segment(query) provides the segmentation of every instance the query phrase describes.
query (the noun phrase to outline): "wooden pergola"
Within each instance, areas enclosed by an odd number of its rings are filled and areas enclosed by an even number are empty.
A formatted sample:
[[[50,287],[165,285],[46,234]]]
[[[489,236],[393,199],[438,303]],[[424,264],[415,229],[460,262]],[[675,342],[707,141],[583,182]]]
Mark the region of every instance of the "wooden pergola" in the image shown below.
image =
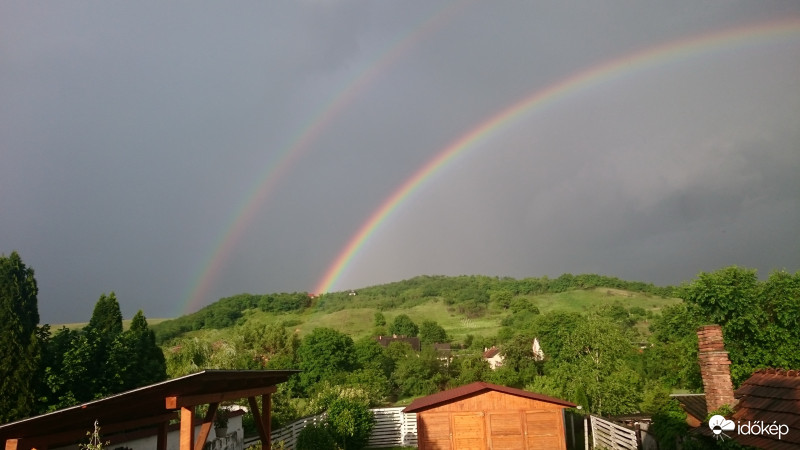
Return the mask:
[[[86,432],[93,429],[95,420],[99,421],[104,439],[117,433],[143,429],[155,429],[157,434],[157,450],[167,450],[167,427],[174,418],[180,421],[180,450],[201,450],[209,435],[216,412],[220,402],[247,398],[265,449],[269,448],[271,432],[270,427],[271,394],[275,392],[277,384],[287,381],[290,376],[300,371],[294,370],[206,370],[197,373],[128,391],[101,399],[0,426],[0,439],[5,442],[5,450],[45,450],[75,444],[86,438]],[[196,408],[201,405],[208,405],[207,414],[200,420],[195,419]],[[196,440],[194,434],[195,424],[202,424]],[[262,409],[258,407],[257,397],[261,397]]]

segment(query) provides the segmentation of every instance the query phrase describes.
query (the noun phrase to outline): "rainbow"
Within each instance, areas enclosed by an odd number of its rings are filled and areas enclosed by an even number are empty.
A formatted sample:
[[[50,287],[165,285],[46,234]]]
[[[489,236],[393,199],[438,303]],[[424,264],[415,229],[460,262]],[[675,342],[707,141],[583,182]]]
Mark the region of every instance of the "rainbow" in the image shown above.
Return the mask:
[[[311,146],[339,115],[344,110],[369,86],[383,73],[409,51],[449,21],[469,4],[465,2],[452,2],[438,10],[431,16],[394,41],[374,62],[367,64],[365,69],[313,115],[310,120],[281,152],[270,163],[239,206],[235,208],[234,213],[222,236],[218,241],[199,274],[190,284],[192,287],[182,303],[179,314],[187,314],[199,307],[236,246],[254,220],[257,212],[270,196],[276,186],[285,176],[293,165]]]
[[[543,109],[570,96],[594,86],[614,80],[622,76],[705,53],[726,48],[772,41],[776,39],[796,37],[800,32],[800,18],[794,17],[777,21],[763,22],[719,31],[670,42],[626,55],[579,72],[533,93],[480,123],[440,151],[394,191],[355,233],[327,270],[313,292],[318,293],[330,292],[357,254],[392,213],[427,181],[460,155],[484,142],[526,114]]]

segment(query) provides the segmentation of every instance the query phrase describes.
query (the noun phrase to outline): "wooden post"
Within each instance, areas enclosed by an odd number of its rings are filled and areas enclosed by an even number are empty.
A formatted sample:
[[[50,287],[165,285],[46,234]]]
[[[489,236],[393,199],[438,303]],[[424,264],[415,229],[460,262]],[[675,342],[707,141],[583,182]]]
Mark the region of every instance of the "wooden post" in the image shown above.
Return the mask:
[[[168,426],[169,422],[162,422],[158,425],[157,436],[157,445],[156,450],[167,450],[167,446]]]
[[[262,442],[262,449],[268,449],[270,443],[267,439],[267,435],[263,422],[256,398],[251,396],[248,399],[251,410],[258,433],[260,438]]]
[[[194,450],[194,411],[194,407],[182,406],[180,412],[180,441],[179,450]]]
[[[262,444],[262,449],[267,450],[271,449],[271,394],[267,393],[268,394],[262,394],[262,417],[264,432],[266,440],[266,444]]]
[[[204,447],[210,433],[211,428],[213,424],[214,419],[218,409],[219,403],[211,403],[201,426],[201,428],[195,444],[194,446],[194,450],[200,450]]]

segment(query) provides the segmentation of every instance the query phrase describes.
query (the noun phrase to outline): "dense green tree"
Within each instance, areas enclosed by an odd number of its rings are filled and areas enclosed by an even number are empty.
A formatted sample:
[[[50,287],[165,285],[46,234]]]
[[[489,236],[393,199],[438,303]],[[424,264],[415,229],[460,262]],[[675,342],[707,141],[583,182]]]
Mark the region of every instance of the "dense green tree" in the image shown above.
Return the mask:
[[[376,311],[374,315],[374,325],[377,327],[381,327],[386,326],[387,323],[384,315],[380,311]]]
[[[244,345],[246,349],[252,352],[253,368],[262,368],[267,367],[275,369],[284,368],[292,368],[296,362],[296,352],[299,345],[299,339],[296,334],[289,335],[283,325],[279,323],[275,323],[267,325],[245,325],[241,330]]]
[[[775,272],[764,282],[759,282],[755,270],[733,266],[709,273],[700,273],[695,280],[681,288],[680,296],[685,299],[691,311],[696,314],[706,323],[714,323],[722,326],[726,350],[730,353],[732,378],[737,385],[759,367],[778,367],[786,369],[800,368],[800,354],[796,350],[796,342],[800,336],[796,324],[797,314],[800,310],[800,274],[791,275],[785,272]]]
[[[37,372],[41,351],[37,330],[39,318],[37,296],[38,290],[33,269],[26,267],[17,252],[13,252],[8,256],[0,255],[0,424],[29,416],[34,412],[35,402],[35,393],[34,376]]]
[[[444,328],[435,321],[427,320],[421,323],[419,330],[420,343],[424,344],[443,343],[450,341]]]
[[[132,320],[130,328],[118,336],[113,343],[110,351],[109,364],[114,370],[112,381],[113,391],[118,392],[123,391],[165,380],[167,378],[165,357],[160,347],[156,346],[154,333],[149,329],[144,313],[140,309]]]
[[[392,380],[397,387],[399,396],[415,396],[428,395],[443,389],[449,380],[444,368],[444,362],[438,359],[438,353],[431,348],[425,348],[419,355],[409,354],[397,360],[395,370],[392,376]]]
[[[344,450],[358,450],[365,447],[369,438],[374,425],[374,419],[371,411],[364,404],[345,398],[338,398],[331,403],[327,410],[327,416],[326,421],[330,431],[338,445]]]
[[[702,382],[698,360],[698,347],[696,331],[697,327],[702,325],[702,320],[697,314],[690,311],[686,304],[682,303],[664,308],[659,315],[655,317],[650,326],[650,345],[643,350],[642,357],[642,375],[649,380],[658,380],[664,385],[670,388],[679,389],[698,390],[702,388]]]
[[[356,357],[353,340],[348,336],[336,330],[328,328],[316,328],[303,339],[298,349],[299,368],[303,371],[300,375],[301,385],[306,390],[316,383],[334,376],[341,372],[351,371],[356,368]]]
[[[382,346],[374,339],[370,337],[364,337],[355,342],[354,349],[357,360],[358,366],[365,369],[373,369],[378,371],[388,378],[394,369],[394,361],[388,355]]]
[[[508,309],[511,305],[514,295],[511,291],[507,290],[501,290],[491,294],[490,298],[492,302],[496,304],[499,308],[504,309]]]
[[[539,308],[527,299],[523,297],[516,297],[512,299],[510,306],[511,311],[514,315],[525,312],[529,312],[536,315],[540,314]]]
[[[399,314],[393,321],[389,328],[390,334],[401,336],[401,335],[414,337],[418,335],[419,329],[417,325],[408,316],[404,314]]]
[[[86,401],[119,391],[120,384],[118,371],[123,369],[110,365],[112,348],[121,344],[114,344],[123,332],[121,310],[114,291],[108,295],[102,294],[96,304],[91,318],[87,326],[83,330],[83,334],[87,342],[85,343],[91,356],[89,362],[83,362],[88,375],[87,385],[91,385],[89,397],[81,396],[77,397],[79,401]]]
[[[577,326],[569,335],[561,353],[562,357],[550,374],[563,383],[564,396],[576,402],[580,402],[582,398],[586,398],[585,408],[592,413],[614,415],[634,412],[638,409],[640,386],[640,377],[628,364],[628,360],[635,350],[621,328],[606,316],[590,315],[580,321]]]
[[[298,435],[296,445],[297,450],[312,450],[329,449],[336,450],[337,446],[336,442],[329,429],[325,424],[311,424],[302,428]]]
[[[453,386],[459,386],[478,381],[489,381],[492,371],[488,362],[484,359],[481,353],[470,353],[472,354],[454,358],[450,365],[455,369],[456,373],[455,379],[451,382]]]
[[[93,313],[85,331],[92,331],[105,336],[110,335],[115,336],[123,332],[121,308],[113,291],[108,296],[102,294],[95,305]]]

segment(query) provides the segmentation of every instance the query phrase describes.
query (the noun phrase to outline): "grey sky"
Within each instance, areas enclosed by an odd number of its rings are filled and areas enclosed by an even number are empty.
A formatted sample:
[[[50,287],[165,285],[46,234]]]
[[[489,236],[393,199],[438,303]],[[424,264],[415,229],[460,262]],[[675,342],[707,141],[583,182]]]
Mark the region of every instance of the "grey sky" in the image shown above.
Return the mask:
[[[100,294],[115,290],[127,318],[141,308],[148,317],[173,316],[231,294],[312,291],[358,229],[404,181],[452,142],[512,104],[570,76],[637,51],[706,33],[794,19],[784,34],[740,40],[712,51],[691,54],[606,80],[525,115],[462,154],[425,183],[390,216],[355,257],[334,288],[349,289],[427,274],[478,274],[520,277],[592,272],[664,284],[677,284],[699,273],[734,264],[757,268],[763,276],[775,269],[800,270],[800,8],[798,1],[548,2],[310,1],[288,2],[76,2],[5,1],[0,4],[0,253],[17,250],[37,275],[42,322],[87,321]],[[241,208],[294,141],[349,86],[362,79],[308,147],[294,156],[268,193],[216,269],[207,272],[208,263]]]

